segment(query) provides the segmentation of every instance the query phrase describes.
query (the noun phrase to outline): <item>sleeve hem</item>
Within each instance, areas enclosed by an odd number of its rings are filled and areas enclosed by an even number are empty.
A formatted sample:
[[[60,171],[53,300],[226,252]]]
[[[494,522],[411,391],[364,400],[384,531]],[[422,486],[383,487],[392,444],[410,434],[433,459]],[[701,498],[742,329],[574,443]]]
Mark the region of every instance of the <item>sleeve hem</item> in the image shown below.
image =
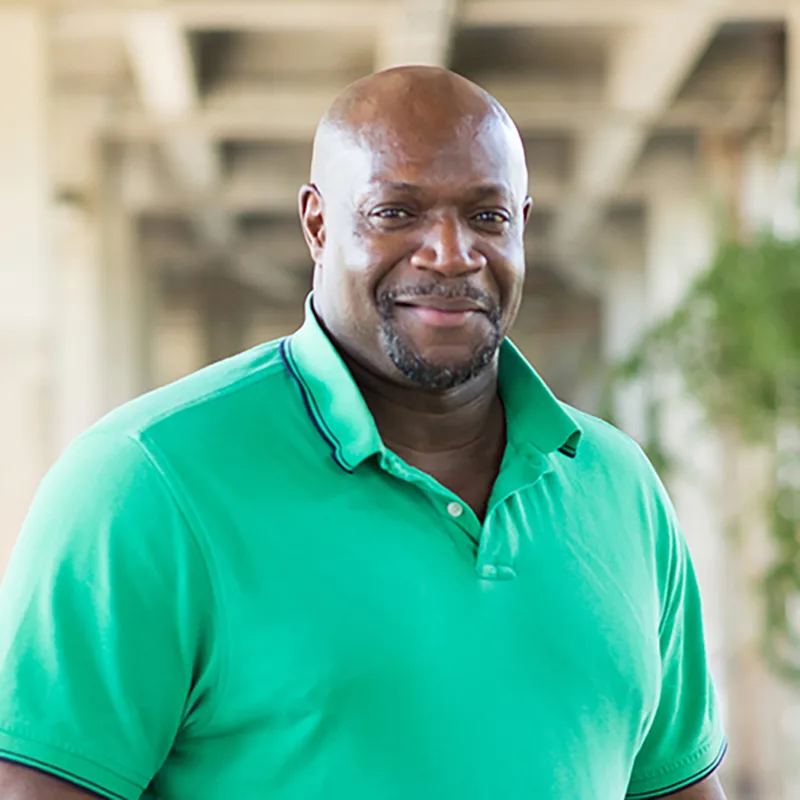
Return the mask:
[[[29,767],[48,774],[96,794],[109,800],[139,800],[146,786],[78,754],[12,734],[5,731],[0,731],[0,759]]]
[[[692,786],[704,780],[714,773],[723,760],[727,750],[727,742],[724,737],[716,748],[707,745],[697,752],[695,758],[677,768],[662,772],[659,776],[658,782],[672,779],[672,783],[657,785],[657,781],[651,778],[632,782],[633,787],[639,786],[638,792],[629,790],[626,796],[626,800],[650,800],[669,796]],[[685,771],[687,767],[694,767],[693,773],[676,779]],[[713,754],[709,760],[709,754]]]

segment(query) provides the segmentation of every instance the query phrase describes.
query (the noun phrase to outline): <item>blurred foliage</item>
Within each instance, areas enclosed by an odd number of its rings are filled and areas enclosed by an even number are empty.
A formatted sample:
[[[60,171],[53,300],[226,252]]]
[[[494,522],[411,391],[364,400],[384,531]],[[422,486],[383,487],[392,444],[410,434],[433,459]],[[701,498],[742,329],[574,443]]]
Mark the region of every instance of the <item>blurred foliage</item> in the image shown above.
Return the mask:
[[[721,245],[709,270],[697,281],[674,314],[649,332],[637,350],[621,369],[622,377],[633,377],[664,368],[679,367],[689,390],[696,395],[713,420],[735,425],[745,439],[758,443],[774,441],[780,405],[780,388],[791,374],[800,368],[800,240],[783,241],[765,233],[750,243],[727,241]]]
[[[776,547],[776,559],[763,580],[766,604],[765,651],[769,663],[783,676],[794,681],[800,681],[800,621],[797,617],[800,612],[800,538],[798,534],[800,515],[795,491],[790,487],[780,487],[777,493],[776,502],[772,508],[772,530]]]
[[[708,270],[700,277],[671,316],[649,331],[635,353],[619,368],[622,379],[633,379],[677,368],[682,374],[688,391],[697,397],[713,424],[736,431],[744,441],[776,448],[779,432],[787,423],[797,432],[800,417],[800,240],[784,240],[765,232],[748,241],[723,240]],[[800,552],[800,510],[797,500],[797,486],[782,486],[776,478],[774,493],[768,500],[776,560],[764,579],[766,617],[765,650],[772,666],[783,674],[800,680]]]
[[[676,466],[675,459],[671,452],[665,447],[660,434],[662,427],[662,404],[652,398],[648,402],[645,414],[645,437],[642,448],[658,475],[664,479],[673,472]]]

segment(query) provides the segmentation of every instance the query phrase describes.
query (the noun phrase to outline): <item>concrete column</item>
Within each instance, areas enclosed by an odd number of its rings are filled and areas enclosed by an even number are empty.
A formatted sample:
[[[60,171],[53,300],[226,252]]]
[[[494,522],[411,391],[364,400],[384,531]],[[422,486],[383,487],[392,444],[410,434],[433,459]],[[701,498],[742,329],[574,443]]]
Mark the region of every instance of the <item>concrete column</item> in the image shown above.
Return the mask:
[[[795,686],[787,686],[767,668],[761,653],[764,618],[760,581],[773,557],[769,528],[770,522],[766,500],[771,494],[773,481],[780,468],[774,451],[771,447],[755,448],[740,441],[729,432],[726,443],[725,471],[731,517],[738,520],[740,530],[729,563],[731,610],[731,652],[730,682],[738,696],[748,697],[748,702],[732,712],[740,718],[734,744],[739,752],[737,773],[740,783],[752,788],[751,796],[789,800],[800,796],[800,767],[796,758],[800,749],[800,703]],[[744,233],[769,230],[780,236],[800,235],[800,216],[798,209],[797,163],[793,157],[782,157],[767,140],[755,139],[744,152],[741,204]],[[789,425],[778,445],[791,446],[791,429]]]
[[[781,790],[793,773],[797,780],[797,732],[790,725],[798,720],[796,691],[784,692],[778,679],[770,671],[763,657],[761,647],[765,621],[760,582],[771,560],[766,502],[775,471],[774,453],[768,448],[755,448],[740,441],[735,431],[725,431],[723,467],[728,518],[736,525],[729,533],[730,543],[726,562],[728,629],[728,684],[731,701],[728,716],[732,759],[728,765],[729,785],[743,800],[795,800],[798,792]]]
[[[218,304],[212,300],[205,309],[204,322],[204,327],[206,335],[206,362],[213,363],[228,358],[240,352],[243,348],[244,334],[246,322],[242,317],[242,311],[231,308],[222,303]]]
[[[154,346],[153,381],[155,385],[165,385],[205,366],[206,362],[206,336],[203,327],[203,318],[198,309],[190,307],[171,308],[161,307],[158,313],[154,329]]]
[[[605,362],[613,367],[625,360],[640,342],[648,326],[644,255],[635,232],[607,232],[604,249],[601,346]],[[611,388],[610,410],[614,424],[641,443],[647,439],[647,387],[645,379],[637,379],[626,382],[614,382]]]
[[[765,137],[755,139],[749,143],[743,154],[742,163],[742,178],[740,190],[740,214],[743,232],[747,234],[772,229],[779,204],[783,204],[785,198],[779,198],[777,188],[779,165],[774,149]]]
[[[765,529],[764,502],[772,462],[768,454],[746,447],[732,430],[710,428],[679,375],[670,373],[654,376],[653,388],[664,404],[662,437],[666,448],[678,458],[676,471],[667,480],[693,554],[705,602],[705,612],[712,667],[724,700],[731,749],[723,773],[731,800],[784,800],[780,787],[780,704],[775,678],[769,674],[760,653],[763,618],[758,583],[769,560]],[[695,172],[707,167],[702,191],[687,170],[666,169],[660,187],[654,186],[650,207],[647,250],[648,306],[652,320],[663,318],[675,308],[702,269],[710,264],[715,252],[715,224],[723,221],[723,211],[734,232],[752,230],[776,219],[779,171],[759,144],[740,158],[720,142],[705,142],[704,161],[696,163]]]
[[[681,375],[675,369],[651,376],[651,397],[661,405],[661,437],[664,448],[673,458],[676,468],[665,478],[692,552],[704,600],[708,644],[712,668],[723,697],[726,698],[726,633],[725,518],[722,506],[724,494],[721,478],[721,454],[719,437],[706,421],[698,404],[690,397]],[[667,317],[681,301],[698,275],[709,265],[714,254],[715,238],[712,209],[691,176],[692,166],[686,163],[675,165],[664,173],[660,186],[654,186],[649,205],[646,246],[647,312],[651,323]],[[747,702],[741,697],[731,697],[731,703]]]
[[[49,210],[48,153],[47,42],[43,14],[35,9],[16,7],[0,10],[0,108],[6,109],[0,129],[0,248],[0,436],[0,573],[4,569],[9,553],[37,485],[53,456],[53,425],[50,388],[53,307],[54,303]]]
[[[206,336],[206,363],[213,363],[230,357],[241,351],[245,346],[245,338],[250,312],[250,308],[246,296],[247,289],[225,275],[225,267],[220,263],[217,275],[208,279],[202,293],[203,313],[203,325]]]
[[[56,204],[54,250],[58,273],[59,302],[55,317],[57,332],[55,344],[55,447],[60,451],[81,432],[92,424],[108,409],[105,387],[105,373],[103,360],[104,324],[104,278],[100,256],[99,227],[95,211],[84,197],[64,197]]]
[[[110,145],[103,154],[102,186],[100,195],[101,233],[104,286],[103,294],[105,342],[103,361],[106,372],[106,405],[113,408],[152,388],[152,318],[156,285],[141,256],[139,235],[136,221],[125,206],[126,166],[127,151]]]
[[[303,298],[297,298],[295,302],[284,309],[270,309],[256,310],[250,315],[243,339],[243,347],[248,348],[289,335],[300,327],[303,322]]]

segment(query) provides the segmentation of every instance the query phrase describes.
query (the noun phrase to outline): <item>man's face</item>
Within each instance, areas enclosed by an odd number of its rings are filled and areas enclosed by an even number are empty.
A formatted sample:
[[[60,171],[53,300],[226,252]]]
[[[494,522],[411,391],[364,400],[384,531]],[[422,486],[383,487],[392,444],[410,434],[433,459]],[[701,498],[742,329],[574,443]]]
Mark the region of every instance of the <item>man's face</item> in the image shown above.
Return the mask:
[[[524,163],[520,148],[509,145],[510,131],[502,122],[492,118],[432,136],[420,131],[385,128],[343,145],[323,185],[307,191],[303,204],[303,223],[316,261],[314,308],[336,341],[362,365],[389,378],[432,390],[448,389],[468,381],[491,363],[516,314],[520,303],[524,276],[523,232],[530,202],[525,195]]]

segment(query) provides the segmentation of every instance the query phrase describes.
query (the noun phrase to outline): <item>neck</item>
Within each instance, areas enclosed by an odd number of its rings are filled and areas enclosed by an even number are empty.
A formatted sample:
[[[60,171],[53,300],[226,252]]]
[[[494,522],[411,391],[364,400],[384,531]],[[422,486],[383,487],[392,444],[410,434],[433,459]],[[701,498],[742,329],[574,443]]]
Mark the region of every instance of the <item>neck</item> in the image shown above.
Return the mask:
[[[459,451],[490,439],[495,441],[504,438],[504,414],[497,387],[497,360],[478,376],[464,384],[449,390],[431,392],[396,383],[367,369],[344,353],[344,358],[363,395],[385,444],[394,451],[430,455]]]

